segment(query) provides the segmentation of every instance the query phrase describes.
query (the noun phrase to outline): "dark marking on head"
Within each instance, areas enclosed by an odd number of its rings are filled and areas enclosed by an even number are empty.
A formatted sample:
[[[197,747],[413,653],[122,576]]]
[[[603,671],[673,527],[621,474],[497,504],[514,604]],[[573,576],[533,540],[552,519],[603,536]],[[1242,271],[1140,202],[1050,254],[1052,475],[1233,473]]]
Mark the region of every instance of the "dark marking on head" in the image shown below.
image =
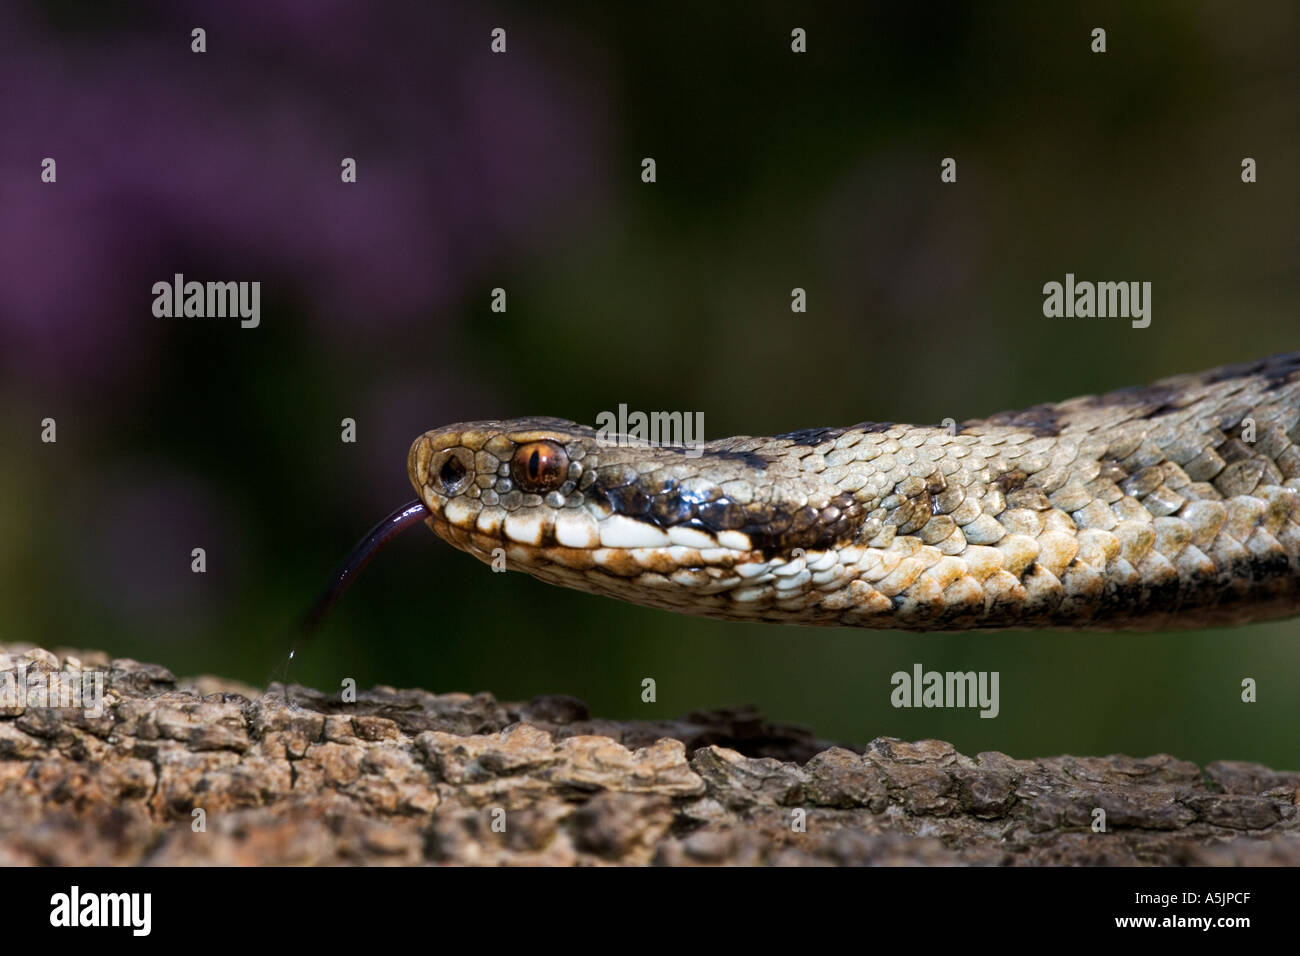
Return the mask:
[[[1165,403],[1147,412],[1140,417],[1144,420],[1151,420],[1178,410],[1181,406]]]
[[[973,420],[963,424],[959,430],[959,434],[963,434],[968,426],[977,426],[981,425],[1016,428],[1029,431],[1037,437],[1055,437],[1060,435],[1062,427],[1059,410],[1054,404],[1044,403],[1019,411],[1007,411],[998,413],[983,420]]]
[[[746,508],[724,497],[713,501],[695,505],[695,513],[703,524],[714,531],[737,530],[747,524]]]
[[[895,426],[894,422],[861,422],[847,427],[824,427],[803,429],[772,436],[777,439],[789,440],[795,445],[813,447],[827,442],[834,441],[851,432],[867,434],[883,432]]]
[[[679,445],[660,445],[658,449],[683,456],[690,454],[699,457],[740,462],[759,471],[765,471],[770,464],[769,460],[756,452],[748,451],[720,450],[704,450],[701,457],[698,450]]]
[[[1266,382],[1270,391],[1290,382],[1300,371],[1300,351],[1275,355],[1261,360],[1231,364],[1208,372],[1203,379],[1204,384],[1214,384],[1234,378],[1262,377]]]
[[[769,558],[788,553],[794,548],[813,550],[842,545],[854,539],[865,517],[865,506],[849,493],[838,495],[821,508],[803,507],[793,512],[779,504],[756,503],[742,504],[719,494],[706,499],[682,491],[675,482],[669,481],[659,489],[649,489],[637,484],[609,487],[598,482],[587,492],[591,499],[610,508],[612,512],[652,524],[662,530],[678,527],[691,528],[715,535],[723,531],[740,531],[748,536],[752,546]],[[924,505],[929,512],[928,495]]]
[[[690,524],[695,516],[694,505],[689,501],[683,500],[680,494],[675,493],[671,488],[663,493],[653,496],[649,514],[650,519],[660,528],[665,528]]]
[[[1169,412],[1181,406],[1177,404],[1183,393],[1181,389],[1165,385],[1151,385],[1147,386],[1133,386],[1090,397],[1083,403],[1085,407],[1096,408],[1129,407],[1151,406],[1154,410],[1168,405]]]
[[[822,427],[820,428],[811,428],[788,432],[773,437],[777,439],[789,440],[796,445],[815,446],[828,441],[833,441],[839,438],[850,429],[839,427]]]
[[[742,463],[761,471],[765,471],[770,463],[768,459],[756,452],[750,451],[734,451],[725,450],[721,451],[707,451],[704,456],[729,461],[734,461]]]
[[[616,513],[638,518],[645,517],[650,510],[652,502],[650,497],[635,484],[629,484],[620,487],[604,489],[606,498],[611,507]]]
[[[788,554],[794,547],[810,551],[845,545],[854,540],[866,516],[866,507],[852,494],[844,493],[833,498],[822,508],[805,507],[791,514],[788,509],[750,506],[746,508],[746,523],[738,529],[749,535],[752,544],[768,558]]]

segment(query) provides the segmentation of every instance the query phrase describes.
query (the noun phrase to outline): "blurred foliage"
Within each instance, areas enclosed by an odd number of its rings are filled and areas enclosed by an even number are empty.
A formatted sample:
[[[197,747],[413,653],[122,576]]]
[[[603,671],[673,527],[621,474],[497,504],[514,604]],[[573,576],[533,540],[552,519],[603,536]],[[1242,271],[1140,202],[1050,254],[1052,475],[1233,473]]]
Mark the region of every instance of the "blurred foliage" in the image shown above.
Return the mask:
[[[476,50],[455,62],[432,54],[413,84],[402,80],[428,30],[396,55],[385,43],[350,52],[358,84],[391,82],[409,98],[407,125],[372,122],[370,97],[320,96],[299,119],[311,131],[343,131],[320,163],[335,178],[339,153],[360,156],[357,193],[320,201],[365,205],[388,157],[459,150],[474,162],[426,186],[446,210],[468,195],[459,232],[419,202],[385,209],[399,236],[446,231],[427,261],[374,241],[293,264],[321,231],[277,212],[284,260],[232,236],[149,247],[130,292],[105,291],[93,320],[118,314],[147,355],[119,369],[110,353],[86,384],[54,355],[29,356],[23,339],[6,339],[0,503],[3,639],[88,647],[263,683],[281,660],[289,627],[363,530],[412,494],[403,471],[407,444],[423,429],[463,419],[546,413],[588,422],[612,408],[703,410],[709,437],[872,420],[930,422],[971,417],[1297,348],[1296,6],[1164,3],[1107,6],[965,5],[934,11],[879,5],[811,15],[795,6],[571,5],[456,8],[435,44]],[[526,698],[538,693],[574,693],[605,717],[651,717],[744,702],[851,744],[880,735],[949,739],[965,752],[1173,754],[1195,760],[1240,759],[1298,768],[1300,649],[1296,622],[1179,634],[1020,633],[924,635],[735,624],[683,618],[493,573],[417,528],[374,562],[298,665],[296,679],[328,688],[343,679]],[[143,290],[172,273],[263,280],[263,326],[153,319]],[[29,4],[23,23],[48,61],[124,35],[154,44],[194,18],[156,6],[151,18],[83,19],[78,4]],[[1153,282],[1153,324],[1143,331],[1116,320],[1043,318],[1041,286],[1064,276]],[[889,676],[920,661],[927,669],[1000,671],[1002,714],[891,708]],[[284,57],[242,61],[234,4],[206,54],[231,73],[254,68],[266,103],[303,83],[292,14],[262,26]],[[521,81],[491,72],[515,56],[556,90],[554,117],[512,100]],[[323,321],[319,277],[350,275],[373,308]],[[542,199],[516,222],[481,188],[533,165],[541,172],[519,188]],[[389,309],[386,291],[427,271],[448,277],[424,301]],[[250,151],[274,155],[279,135],[243,100]],[[67,284],[82,273],[65,231],[42,237]],[[141,242],[141,203],[119,199],[121,243]],[[367,37],[414,31],[404,18],[365,10]],[[150,156],[182,184],[201,155]],[[172,82],[166,61],[123,64],[160,88]],[[27,179],[45,148],[7,135]],[[345,43],[357,26],[337,14],[312,34]],[[531,128],[531,151],[492,146],[514,124]],[[271,165],[265,200],[308,173]],[[510,53],[494,61],[486,51],[489,26],[507,26]],[[492,95],[505,105],[471,123],[448,122]],[[158,209],[183,221],[190,201],[181,187]],[[33,440],[46,414],[59,418],[58,445]],[[208,546],[209,574],[189,574],[189,548]],[[1259,703],[1239,703],[1242,677],[1260,681]],[[789,52],[791,27],[808,29],[808,54]],[[343,416],[358,419],[358,444],[338,441]],[[1240,182],[1241,157],[1258,159],[1260,182]],[[790,314],[792,287],[808,289],[808,314]],[[939,160],[957,158],[958,183],[940,184]],[[1088,51],[1093,26],[1108,29],[1108,53]],[[430,115],[451,138],[415,139]],[[640,182],[641,157],[657,159],[658,183]],[[491,288],[509,293],[507,313],[489,311]],[[220,200],[255,214],[235,184]],[[658,702],[640,702],[642,678],[656,678]],[[60,178],[79,175],[71,146]],[[480,252],[463,253],[481,222]]]

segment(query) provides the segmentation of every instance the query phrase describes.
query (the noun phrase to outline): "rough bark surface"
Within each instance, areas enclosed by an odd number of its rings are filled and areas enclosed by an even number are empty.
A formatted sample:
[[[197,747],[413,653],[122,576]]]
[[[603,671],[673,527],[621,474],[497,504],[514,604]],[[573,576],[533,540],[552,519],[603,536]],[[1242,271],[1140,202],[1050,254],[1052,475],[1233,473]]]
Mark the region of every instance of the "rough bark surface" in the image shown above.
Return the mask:
[[[0,674],[25,664],[29,676],[88,666],[106,670],[104,711],[97,717],[75,709],[0,707],[0,864],[907,864],[1039,865],[1044,864],[1300,864],[1300,775],[1235,761],[1199,766],[1164,755],[1017,759],[991,752],[969,757],[940,741],[875,740],[861,753],[832,745],[797,727],[770,724],[750,710],[711,711],[663,723],[594,719],[575,698],[544,696],[527,703],[502,703],[489,696],[375,688],[352,704],[304,687],[270,695],[213,678],[177,681],[164,667],[90,653],[56,655],[44,649],[0,646]],[[1092,831],[1095,810],[1105,810],[1106,833]]]

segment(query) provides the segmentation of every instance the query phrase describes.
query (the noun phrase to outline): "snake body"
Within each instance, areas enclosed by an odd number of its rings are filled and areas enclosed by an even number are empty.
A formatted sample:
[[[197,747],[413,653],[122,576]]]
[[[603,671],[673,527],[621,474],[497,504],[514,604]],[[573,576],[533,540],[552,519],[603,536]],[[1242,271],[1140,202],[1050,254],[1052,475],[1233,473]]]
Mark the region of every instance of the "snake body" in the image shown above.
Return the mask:
[[[545,581],[655,607],[722,619],[923,630],[1003,628],[1150,629],[1228,625],[1300,614],[1300,351],[1122,390],[967,421],[955,427],[875,423],[710,441],[698,453],[621,439],[560,419],[541,418],[463,423],[432,430],[414,440],[408,471],[436,535],[489,563],[495,558]]]

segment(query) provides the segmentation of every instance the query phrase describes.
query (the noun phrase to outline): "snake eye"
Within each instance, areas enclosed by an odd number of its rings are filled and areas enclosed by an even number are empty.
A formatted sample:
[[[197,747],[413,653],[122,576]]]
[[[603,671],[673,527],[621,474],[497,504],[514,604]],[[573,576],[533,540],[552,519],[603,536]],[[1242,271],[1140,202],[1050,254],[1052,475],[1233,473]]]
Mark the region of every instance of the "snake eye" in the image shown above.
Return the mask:
[[[457,447],[441,452],[430,465],[430,473],[436,476],[435,481],[438,493],[448,496],[456,495],[466,487],[474,476],[473,459],[468,449]]]
[[[567,478],[569,462],[567,454],[561,446],[551,441],[537,441],[522,445],[516,450],[511,463],[511,471],[514,481],[524,490],[531,492],[545,492],[559,487]]]

